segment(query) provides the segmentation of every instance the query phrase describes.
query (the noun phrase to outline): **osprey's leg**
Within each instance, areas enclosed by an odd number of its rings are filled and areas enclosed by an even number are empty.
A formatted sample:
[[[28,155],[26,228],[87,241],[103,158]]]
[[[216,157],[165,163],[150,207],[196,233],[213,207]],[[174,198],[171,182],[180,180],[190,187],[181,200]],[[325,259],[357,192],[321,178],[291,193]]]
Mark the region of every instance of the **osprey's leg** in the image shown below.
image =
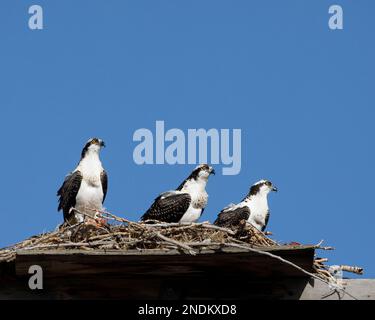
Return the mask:
[[[93,225],[99,228],[103,227],[107,225],[107,220],[101,217],[101,214],[99,212],[95,212],[94,216],[93,218],[89,217],[87,217],[86,221],[86,225],[87,224]]]

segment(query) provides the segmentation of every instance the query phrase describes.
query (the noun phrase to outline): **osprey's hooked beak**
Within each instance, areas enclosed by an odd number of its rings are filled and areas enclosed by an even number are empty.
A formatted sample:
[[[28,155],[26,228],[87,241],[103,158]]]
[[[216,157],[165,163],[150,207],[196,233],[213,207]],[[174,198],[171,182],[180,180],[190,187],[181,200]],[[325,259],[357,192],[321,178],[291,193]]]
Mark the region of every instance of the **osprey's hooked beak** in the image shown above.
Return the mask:
[[[105,142],[102,140],[98,141],[100,142],[100,146],[102,147],[106,147]]]
[[[277,192],[278,191],[277,187],[273,186],[272,191]]]
[[[210,174],[211,174],[215,175],[215,171],[211,166],[210,170]]]

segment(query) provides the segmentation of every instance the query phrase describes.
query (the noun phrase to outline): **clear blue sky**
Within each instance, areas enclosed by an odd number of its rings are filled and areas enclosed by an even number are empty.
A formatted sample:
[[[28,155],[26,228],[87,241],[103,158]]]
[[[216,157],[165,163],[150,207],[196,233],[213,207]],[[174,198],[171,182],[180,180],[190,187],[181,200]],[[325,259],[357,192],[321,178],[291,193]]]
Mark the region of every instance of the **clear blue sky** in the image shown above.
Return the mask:
[[[90,136],[102,137],[108,145],[101,156],[110,178],[106,208],[113,213],[137,220],[159,192],[177,187],[194,166],[186,165],[157,165],[139,166],[134,163],[132,155],[136,143],[132,141],[133,132],[140,127],[153,128],[156,120],[164,120],[167,128],[242,128],[242,172],[236,176],[215,175],[208,183],[210,199],[202,220],[212,220],[223,206],[242,199],[250,184],[262,178],[269,178],[279,187],[279,193],[270,195],[271,217],[269,227],[277,240],[316,243],[321,240],[337,248],[335,252],[318,252],[332,263],[358,264],[366,269],[366,277],[375,277],[374,235],[375,215],[374,205],[375,124],[374,85],[375,63],[374,27],[375,1],[278,1],[226,1],[214,0],[192,1],[119,1],[42,1],[2,0],[0,4],[0,120],[1,151],[0,216],[0,246],[5,246],[40,232],[50,230],[62,221],[62,215],[56,211],[57,205],[56,191],[67,173],[76,166],[83,145]],[[344,31],[328,30],[328,6],[335,2],[344,8]],[[44,31],[28,30],[28,7],[39,3],[44,9]]]

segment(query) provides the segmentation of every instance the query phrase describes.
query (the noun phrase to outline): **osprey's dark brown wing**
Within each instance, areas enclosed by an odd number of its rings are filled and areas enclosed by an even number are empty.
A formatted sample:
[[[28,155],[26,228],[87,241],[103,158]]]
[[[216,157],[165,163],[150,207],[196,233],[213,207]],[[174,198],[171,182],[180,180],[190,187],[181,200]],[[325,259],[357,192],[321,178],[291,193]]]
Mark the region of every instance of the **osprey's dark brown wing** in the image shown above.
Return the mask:
[[[101,179],[102,188],[103,192],[103,198],[102,203],[104,203],[106,197],[108,186],[108,178],[107,174],[105,170],[104,169],[101,173],[100,177]]]
[[[68,175],[65,179],[62,185],[58,191],[56,196],[59,196],[59,202],[58,211],[63,210],[64,217],[64,221],[68,221],[71,215],[69,212],[71,208],[75,206],[76,202],[76,197],[80,188],[82,180],[82,175],[80,171],[75,171]]]
[[[160,195],[156,198],[154,202],[151,206],[141,218],[142,221],[149,220],[155,220],[167,222],[172,223],[179,222],[189,207],[191,202],[191,198],[189,194],[185,193],[166,192]]]
[[[266,228],[269,220],[270,215],[270,211],[268,210],[266,215],[265,218],[265,223],[261,230],[262,232],[265,231]]]
[[[250,209],[246,206],[243,207],[234,209],[227,208],[229,209],[224,209],[219,213],[217,218],[214,223],[216,225],[227,228],[239,226],[240,221],[249,219],[250,213]]]

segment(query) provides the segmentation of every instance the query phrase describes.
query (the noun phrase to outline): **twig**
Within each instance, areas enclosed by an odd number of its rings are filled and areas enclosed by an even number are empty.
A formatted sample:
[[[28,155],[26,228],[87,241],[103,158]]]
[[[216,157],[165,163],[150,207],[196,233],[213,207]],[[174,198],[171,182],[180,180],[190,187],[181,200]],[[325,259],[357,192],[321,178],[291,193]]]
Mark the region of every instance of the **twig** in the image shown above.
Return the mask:
[[[322,246],[318,247],[315,248],[328,251],[331,250],[335,250],[335,248],[330,246],[320,247]]]
[[[164,236],[159,232],[155,232],[155,235],[161,239],[169,243],[173,244],[186,250],[192,255],[196,255],[196,253],[192,248],[187,245],[184,244],[180,242],[169,238]]]
[[[314,262],[320,264],[325,263],[323,262],[328,262],[328,258],[318,258],[320,259],[315,259]]]
[[[350,272],[353,273],[361,275],[363,274],[363,268],[356,266],[341,265],[340,267],[342,271]]]
[[[200,224],[199,226],[206,228],[211,229],[222,231],[223,231],[231,235],[235,235],[235,232],[229,229],[225,228],[210,224],[204,223]]]
[[[49,244],[44,245],[40,245],[31,247],[23,248],[23,250],[31,250],[40,249],[51,248],[68,247],[95,246],[101,245],[108,244],[108,242],[100,241],[96,241],[98,242],[79,242],[73,243],[75,242],[69,243]]]

